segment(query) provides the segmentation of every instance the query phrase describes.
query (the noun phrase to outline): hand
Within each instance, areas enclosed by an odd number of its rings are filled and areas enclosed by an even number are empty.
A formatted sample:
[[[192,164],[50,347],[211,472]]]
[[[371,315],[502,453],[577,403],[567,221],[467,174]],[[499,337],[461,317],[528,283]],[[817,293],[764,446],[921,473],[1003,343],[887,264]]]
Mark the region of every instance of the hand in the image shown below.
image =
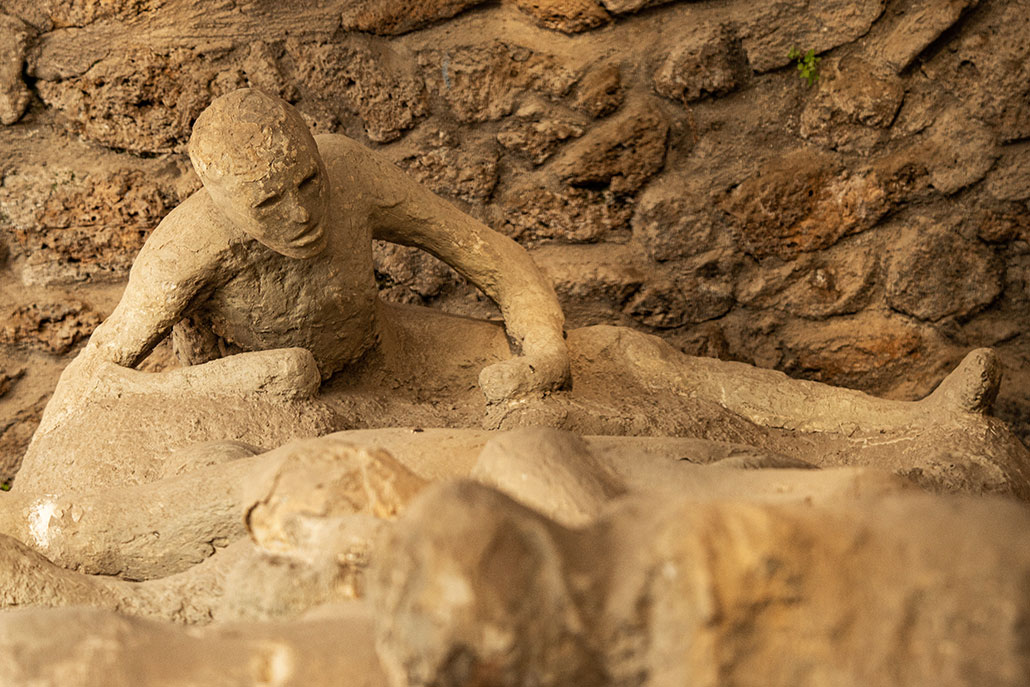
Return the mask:
[[[496,403],[532,393],[556,389],[565,384],[569,376],[569,360],[567,351],[563,345],[542,352],[532,353],[489,365],[480,372],[479,384],[489,403]]]

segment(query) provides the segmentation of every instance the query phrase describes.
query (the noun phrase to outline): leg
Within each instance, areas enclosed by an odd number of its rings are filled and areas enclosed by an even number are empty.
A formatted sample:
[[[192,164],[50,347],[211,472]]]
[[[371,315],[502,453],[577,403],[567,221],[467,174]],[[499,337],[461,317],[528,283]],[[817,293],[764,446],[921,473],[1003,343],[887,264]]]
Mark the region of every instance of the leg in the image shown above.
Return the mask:
[[[383,451],[357,448],[345,435],[294,442],[268,453],[219,462],[157,481],[85,492],[36,495],[19,491],[0,496],[0,533],[15,537],[57,565],[87,573],[117,576],[132,580],[159,578],[185,571],[249,533],[265,550],[292,555],[308,555],[332,541],[318,539],[325,534],[319,524],[333,517],[361,514],[387,519],[399,512],[426,483]]]
[[[793,378],[777,371],[762,369],[741,363],[686,356],[659,339],[622,328],[612,327],[590,327],[570,333],[570,344],[581,360],[603,361],[617,370],[623,370],[647,389],[672,391],[715,403],[760,426],[818,432],[848,432],[851,427],[865,430],[896,429],[911,425],[940,423],[946,416],[961,413],[987,413],[1000,385],[1001,367],[996,355],[989,349],[978,349],[969,353],[957,369],[942,382],[937,391],[921,401],[909,402],[880,399],[861,392]]]
[[[336,428],[337,416],[314,398],[321,378],[310,352],[302,349],[282,349],[229,356],[205,364],[150,374],[79,356],[66,368],[27,451],[14,488],[32,493],[80,491],[154,481],[174,471],[175,461],[185,468],[191,459],[187,455],[168,456],[188,446],[210,442],[234,442],[267,447],[278,446],[295,437],[322,435]],[[102,455],[95,447],[104,446]]]
[[[172,624],[127,617],[104,610],[77,608],[43,610],[23,608],[0,615],[0,674],[8,687],[63,684],[84,687],[156,687],[160,685],[284,685],[337,685],[345,675],[367,687],[387,687],[375,652],[372,617],[362,603],[331,608],[316,618],[238,627],[189,630]]]
[[[802,380],[796,380],[780,373],[738,364],[702,358],[691,359],[689,366],[696,375],[701,393],[713,394],[726,407],[762,425],[812,431],[841,431],[842,427],[858,427],[866,430],[891,429],[926,423],[939,423],[945,415],[956,413],[988,413],[1000,384],[1000,363],[991,349],[978,349],[971,352],[929,397],[917,402],[896,401],[878,398],[858,391]]]

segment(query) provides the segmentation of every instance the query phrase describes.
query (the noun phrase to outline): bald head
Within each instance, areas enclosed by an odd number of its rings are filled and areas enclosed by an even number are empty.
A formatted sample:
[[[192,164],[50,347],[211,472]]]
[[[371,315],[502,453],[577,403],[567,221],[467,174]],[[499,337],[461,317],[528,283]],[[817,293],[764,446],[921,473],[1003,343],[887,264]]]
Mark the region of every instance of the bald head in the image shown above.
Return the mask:
[[[190,158],[212,202],[233,225],[269,248],[287,256],[301,258],[317,255],[325,246],[325,229],[322,224],[329,198],[328,174],[315,142],[298,112],[285,101],[254,89],[241,89],[215,99],[196,121],[189,145]]]
[[[257,181],[267,177],[281,176],[282,172],[296,163],[301,148],[315,144],[300,114],[290,105],[281,99],[255,89],[241,89],[216,98],[195,122],[188,149],[191,160],[202,180],[219,182],[228,177],[241,182]]]

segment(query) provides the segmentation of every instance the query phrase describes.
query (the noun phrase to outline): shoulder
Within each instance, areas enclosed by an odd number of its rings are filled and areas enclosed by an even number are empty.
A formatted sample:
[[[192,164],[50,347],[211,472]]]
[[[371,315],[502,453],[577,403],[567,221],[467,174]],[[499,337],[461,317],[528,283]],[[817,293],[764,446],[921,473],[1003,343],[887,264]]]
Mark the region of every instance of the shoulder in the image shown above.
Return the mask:
[[[375,153],[357,141],[343,134],[320,134],[313,137],[319,152],[327,163],[331,160],[354,158],[363,158]]]
[[[333,184],[346,187],[347,195],[365,198],[380,206],[393,206],[403,201],[409,194],[411,181],[407,175],[382,154],[342,134],[323,134],[314,138],[325,163]]]
[[[215,207],[206,191],[202,187],[165,216],[149,236],[133,264],[132,271],[136,275],[145,272],[158,272],[163,277],[189,278],[198,273],[215,268],[228,254],[236,231]]]

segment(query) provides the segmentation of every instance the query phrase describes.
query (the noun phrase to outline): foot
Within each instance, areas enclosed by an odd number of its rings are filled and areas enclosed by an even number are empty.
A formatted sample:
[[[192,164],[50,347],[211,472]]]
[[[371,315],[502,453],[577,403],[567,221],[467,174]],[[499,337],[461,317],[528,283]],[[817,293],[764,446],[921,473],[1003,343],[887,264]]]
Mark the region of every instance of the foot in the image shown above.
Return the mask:
[[[1002,375],[1002,367],[999,357],[992,348],[979,348],[968,353],[956,369],[944,379],[926,400],[944,407],[972,413],[986,414],[990,412],[997,395]]]

